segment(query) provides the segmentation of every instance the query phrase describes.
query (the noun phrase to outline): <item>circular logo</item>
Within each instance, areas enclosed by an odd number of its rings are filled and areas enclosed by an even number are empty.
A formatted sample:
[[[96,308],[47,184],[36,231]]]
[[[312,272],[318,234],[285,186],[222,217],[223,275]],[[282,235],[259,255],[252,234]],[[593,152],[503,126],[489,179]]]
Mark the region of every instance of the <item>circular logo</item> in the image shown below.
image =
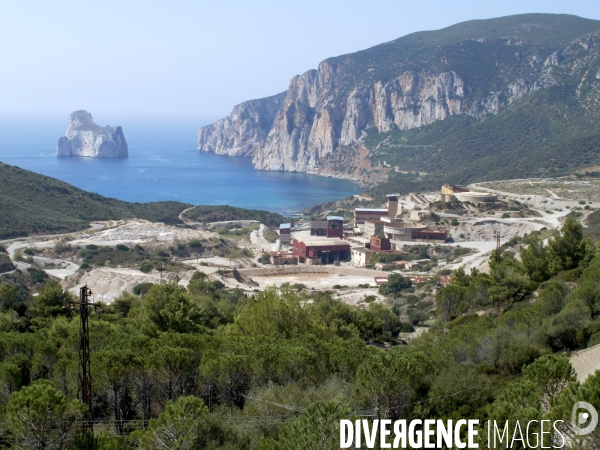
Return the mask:
[[[597,410],[589,403],[580,401],[574,404],[572,411],[572,418],[571,420],[574,426],[575,433],[581,436],[587,435],[594,431],[594,430],[598,424],[599,419]]]

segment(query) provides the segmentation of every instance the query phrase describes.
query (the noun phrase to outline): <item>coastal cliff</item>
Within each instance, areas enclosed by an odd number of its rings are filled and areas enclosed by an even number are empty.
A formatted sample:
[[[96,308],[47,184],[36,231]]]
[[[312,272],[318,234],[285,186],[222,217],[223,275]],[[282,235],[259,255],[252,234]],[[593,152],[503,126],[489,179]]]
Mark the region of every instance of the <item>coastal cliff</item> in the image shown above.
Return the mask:
[[[66,133],[64,137],[59,138],[56,152],[57,156],[76,156],[106,158],[128,158],[128,147],[121,127],[100,127],[93,120],[91,114],[84,110],[76,111],[71,114]]]
[[[570,16],[533,14],[481,21],[468,22],[433,32],[416,33],[360,52],[324,60],[318,68],[293,77],[286,92],[270,98],[243,103],[235,107],[230,116],[201,129],[198,134],[198,150],[226,155],[252,156],[255,169],[317,173],[350,177],[349,173],[324,162],[342,149],[349,160],[370,158],[375,154],[362,145],[369,131],[375,130],[384,139],[387,133],[422,129],[457,116],[467,118],[466,124],[487,121],[539,91],[569,84],[574,77],[584,75],[577,93],[589,94],[589,87],[594,88],[600,72],[594,66],[597,59],[600,22]],[[575,94],[564,89],[565,96]],[[410,169],[420,170],[418,164]]]

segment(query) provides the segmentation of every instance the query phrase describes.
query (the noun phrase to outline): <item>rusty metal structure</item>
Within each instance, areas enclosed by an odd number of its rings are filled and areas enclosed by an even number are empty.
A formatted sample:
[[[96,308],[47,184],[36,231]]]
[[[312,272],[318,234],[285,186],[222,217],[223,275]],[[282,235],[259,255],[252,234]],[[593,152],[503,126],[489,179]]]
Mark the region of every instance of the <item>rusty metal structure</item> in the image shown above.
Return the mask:
[[[80,324],[79,361],[79,374],[78,397],[87,407],[89,412],[89,419],[93,418],[93,405],[90,351],[89,322],[89,308],[92,307],[96,308],[98,305],[90,301],[90,297],[93,292],[86,285],[80,288],[80,293],[79,302],[68,302],[74,306],[79,306]]]
[[[499,262],[500,260],[500,249],[501,245],[500,242],[501,238],[500,231],[498,230],[496,230],[494,234],[496,238],[496,262]]]

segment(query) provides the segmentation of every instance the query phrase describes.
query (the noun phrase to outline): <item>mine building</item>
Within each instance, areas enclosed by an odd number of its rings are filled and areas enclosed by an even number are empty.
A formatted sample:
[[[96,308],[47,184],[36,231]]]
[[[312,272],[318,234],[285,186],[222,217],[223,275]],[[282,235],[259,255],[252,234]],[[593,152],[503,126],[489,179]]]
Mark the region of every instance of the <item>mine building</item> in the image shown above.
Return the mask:
[[[384,209],[380,208],[354,208],[354,226],[363,229],[366,221],[370,221],[379,220],[383,217],[388,217],[394,220],[402,206],[399,201],[400,194],[388,194],[386,197],[386,204],[387,208]]]
[[[399,203],[398,197],[401,195],[397,194],[389,194],[386,196],[387,208],[387,216],[393,219],[397,216],[399,211],[402,207]]]
[[[446,183],[442,187],[441,192],[439,195],[439,200],[445,202],[451,203],[457,201],[464,203],[469,202],[477,206],[484,204],[497,202],[498,198],[496,195],[488,193],[470,191],[469,189],[461,185],[453,185]]]
[[[412,241],[413,237],[413,231],[423,230],[427,227],[417,225],[410,222],[406,222],[394,221],[384,218],[381,219],[385,222],[383,229],[385,236],[393,240],[402,241]]]
[[[354,213],[354,222],[356,227],[360,227],[368,220],[378,220],[385,215],[387,218],[388,210],[386,209],[364,208],[355,208]]]
[[[447,238],[447,231],[438,231],[425,229],[423,230],[412,230],[412,241],[416,242],[439,243],[445,243]]]
[[[371,236],[369,247],[372,251],[378,252],[385,251],[392,251],[392,246],[389,238],[383,238],[375,236]]]
[[[280,242],[282,245],[289,245],[291,241],[291,223],[283,223],[285,224],[280,224],[279,230]]]
[[[304,263],[308,265],[313,265],[330,264],[342,261],[351,261],[351,253],[350,244],[345,240],[338,238],[315,237],[300,239],[294,239],[292,243],[292,253],[298,257],[299,263]]]
[[[318,236],[330,238],[343,238],[344,234],[344,221],[343,217],[337,216],[327,216],[326,220],[311,220],[311,236]]]
[[[298,257],[291,252],[285,251],[280,251],[278,252],[271,252],[269,255],[270,263],[274,265],[298,265]]]
[[[367,236],[371,236],[378,235],[383,232],[384,224],[388,223],[382,220],[378,219],[376,220],[366,220],[364,223],[364,234]]]
[[[351,249],[351,260],[353,265],[357,267],[365,267],[368,263],[372,253],[374,253],[370,249],[363,247],[356,247]]]

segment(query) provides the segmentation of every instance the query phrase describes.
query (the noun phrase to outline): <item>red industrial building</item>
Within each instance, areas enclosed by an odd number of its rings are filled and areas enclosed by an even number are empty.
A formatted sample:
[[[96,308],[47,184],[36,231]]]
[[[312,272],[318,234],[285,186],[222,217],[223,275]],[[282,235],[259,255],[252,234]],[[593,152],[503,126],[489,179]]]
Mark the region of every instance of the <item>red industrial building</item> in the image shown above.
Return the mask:
[[[300,263],[305,263],[311,265],[330,264],[339,261],[349,261],[351,257],[350,246],[348,242],[338,238],[318,238],[313,237],[300,240],[294,239],[292,243],[292,253],[298,257]]]
[[[373,251],[378,252],[391,250],[392,248],[391,243],[389,238],[382,238],[375,236],[371,236],[370,242],[370,246],[369,248]]]

